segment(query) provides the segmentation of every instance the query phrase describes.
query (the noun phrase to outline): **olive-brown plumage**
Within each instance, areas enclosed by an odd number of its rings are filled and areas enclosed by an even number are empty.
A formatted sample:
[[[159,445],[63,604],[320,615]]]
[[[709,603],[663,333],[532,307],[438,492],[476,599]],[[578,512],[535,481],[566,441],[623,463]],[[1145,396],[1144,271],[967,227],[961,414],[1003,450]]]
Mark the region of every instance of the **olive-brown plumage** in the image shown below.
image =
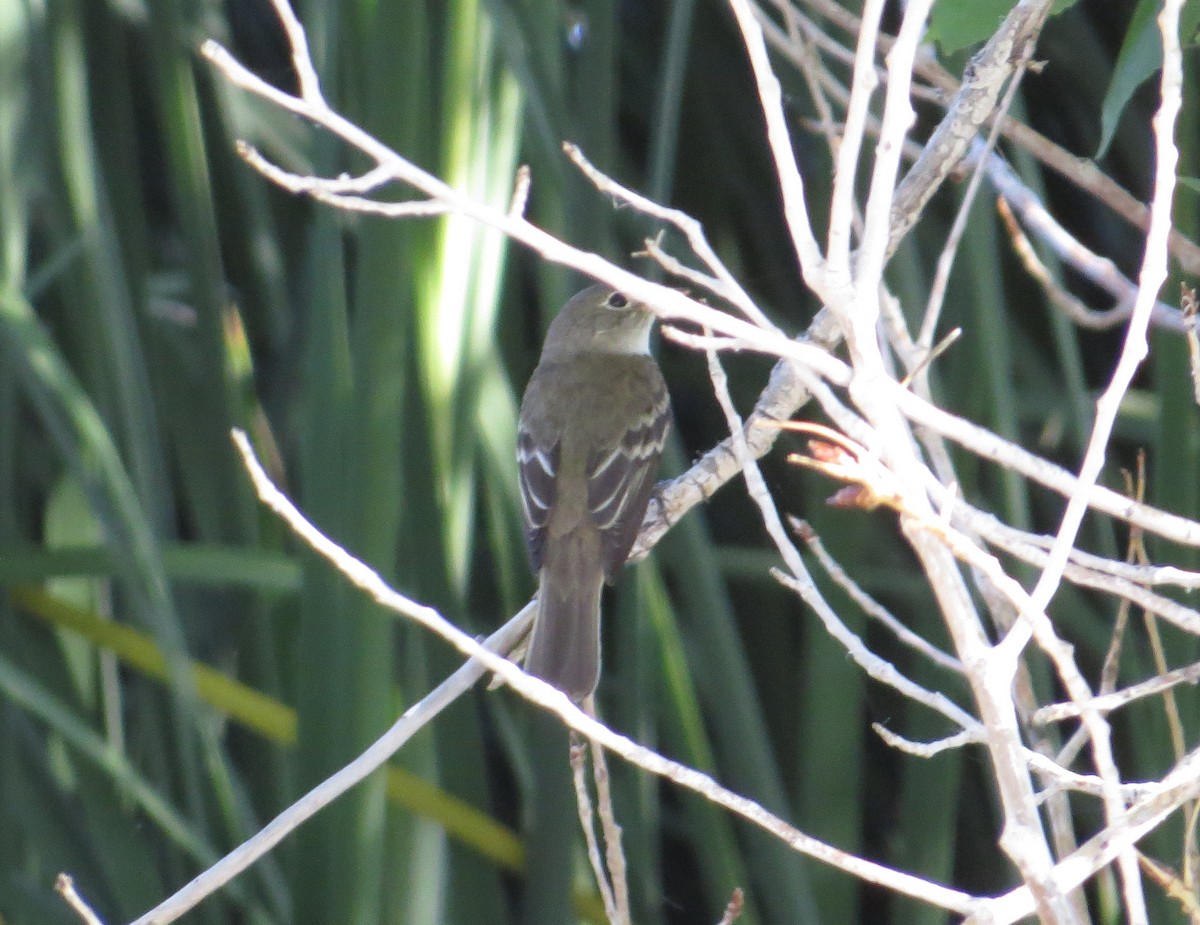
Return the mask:
[[[604,582],[613,580],[626,560],[644,516],[670,424],[669,398],[660,372],[649,352],[649,335],[654,316],[641,305],[599,284],[572,297],[550,326],[541,356],[522,401],[518,432],[520,491],[531,562],[539,577],[539,607],[525,662],[526,669],[579,701],[595,690],[600,668],[600,594]]]

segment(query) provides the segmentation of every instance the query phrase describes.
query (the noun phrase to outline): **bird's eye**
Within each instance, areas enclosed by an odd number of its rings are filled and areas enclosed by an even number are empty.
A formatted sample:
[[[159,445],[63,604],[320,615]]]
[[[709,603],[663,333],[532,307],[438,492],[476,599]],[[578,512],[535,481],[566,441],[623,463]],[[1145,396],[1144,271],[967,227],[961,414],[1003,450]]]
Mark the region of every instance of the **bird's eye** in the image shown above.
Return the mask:
[[[621,309],[627,307],[629,303],[628,299],[620,292],[613,292],[606,301],[608,307],[616,309]]]

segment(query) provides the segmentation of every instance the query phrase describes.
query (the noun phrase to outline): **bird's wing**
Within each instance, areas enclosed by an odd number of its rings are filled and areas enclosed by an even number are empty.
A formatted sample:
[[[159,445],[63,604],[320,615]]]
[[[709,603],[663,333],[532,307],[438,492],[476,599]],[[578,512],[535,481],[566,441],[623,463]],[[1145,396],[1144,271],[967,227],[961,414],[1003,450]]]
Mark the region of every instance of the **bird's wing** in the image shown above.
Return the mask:
[[[653,487],[655,475],[670,427],[671,416],[668,396],[661,379],[642,415],[625,432],[616,444],[592,453],[587,462],[588,484],[588,505],[592,520],[601,533],[601,552],[606,577],[612,581],[625,562],[642,522]]]
[[[520,493],[527,541],[534,572],[540,571],[543,560],[543,545],[549,518],[557,497],[556,479],[559,461],[560,442],[556,442],[551,446],[539,446],[531,432],[522,426],[518,432],[518,458]]]

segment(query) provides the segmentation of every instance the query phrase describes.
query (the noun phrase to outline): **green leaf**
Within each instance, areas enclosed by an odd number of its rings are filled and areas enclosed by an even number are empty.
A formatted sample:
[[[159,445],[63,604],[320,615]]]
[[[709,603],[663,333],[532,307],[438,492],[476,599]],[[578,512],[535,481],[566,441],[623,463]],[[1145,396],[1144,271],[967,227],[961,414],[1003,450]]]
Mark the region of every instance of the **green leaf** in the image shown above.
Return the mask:
[[[1102,108],[1101,123],[1101,136],[1096,156],[1102,156],[1107,152],[1121,116],[1133,95],[1140,86],[1161,68],[1162,58],[1161,38],[1156,16],[1160,5],[1158,0],[1140,0],[1125,36]],[[1200,3],[1185,4],[1181,12],[1180,33],[1188,42],[1200,25]]]
[[[953,0],[936,4],[930,19],[930,24],[926,39],[938,42],[944,54],[950,54],[971,45],[985,41],[995,32],[1004,18],[1015,5],[1014,0]],[[1056,15],[1075,4],[1079,0],[1055,0],[1050,15]]]

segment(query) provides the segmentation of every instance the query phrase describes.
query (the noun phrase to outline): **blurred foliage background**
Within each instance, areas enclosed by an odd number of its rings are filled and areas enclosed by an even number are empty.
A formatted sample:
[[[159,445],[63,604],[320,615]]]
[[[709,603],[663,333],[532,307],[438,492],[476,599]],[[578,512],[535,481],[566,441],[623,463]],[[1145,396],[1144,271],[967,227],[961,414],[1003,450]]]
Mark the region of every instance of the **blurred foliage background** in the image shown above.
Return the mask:
[[[281,87],[293,81],[280,31],[265,0],[3,0],[0,24],[0,922],[72,922],[50,885],[66,869],[109,923],[134,919],[359,751],[458,663],[453,652],[367,602],[290,538],[254,501],[227,439],[231,426],[246,427],[281,482],[316,522],[409,594],[480,634],[519,609],[533,589],[520,533],[512,447],[516,403],[552,312],[582,283],[461,218],[397,222],[342,215],[274,190],[236,157],[234,139],[248,139],[286,166],[329,176],[363,167],[329,138],[225,85],[196,52],[211,35]],[[502,205],[519,163],[532,166],[531,217],[555,234],[626,264],[652,225],[600,197],[560,155],[564,138],[629,186],[695,214],[730,267],[779,324],[798,333],[815,311],[789,249],[747,64],[728,12],[719,0],[365,0],[301,5],[327,98],[346,116],[457,187]],[[1002,891],[1016,879],[996,847],[998,817],[985,754],[968,748],[923,761],[886,749],[869,727],[875,720],[916,739],[948,733],[942,723],[866,679],[796,600],[767,575],[776,560],[738,483],[681,523],[608,599],[601,712],[613,726],[718,778],[835,845],[969,890]],[[599,914],[583,861],[562,742],[509,693],[477,691],[451,709],[381,774],[325,811],[188,922],[556,923]],[[1020,271],[987,194],[978,202],[953,275],[944,327],[963,326],[966,337],[938,365],[948,407],[1071,466],[1121,332],[1080,333]],[[639,924],[716,921],[735,885],[747,888],[746,923],[887,921],[915,925],[946,917],[813,864],[689,796],[618,764],[613,769]],[[1081,157],[1098,154],[1102,167],[1143,200],[1151,182],[1154,49],[1137,46],[1130,0],[1087,0],[1049,22],[1016,113]],[[847,569],[915,629],[944,645],[945,633],[891,515],[826,509],[832,485],[788,469],[779,450],[765,464],[781,508],[809,519]],[[1123,417],[1109,484],[1145,448],[1153,502],[1197,518],[1200,441],[1182,337],[1162,333]],[[1005,153],[1072,232],[1134,274],[1141,234],[1018,150]],[[669,475],[721,438],[724,426],[699,358],[666,344],[661,352],[679,423]],[[960,189],[946,189],[891,264],[890,279],[911,317],[918,317]],[[1059,501],[963,456],[961,489],[1019,527],[1053,529]],[[1163,708],[1148,702],[1117,719],[1116,738],[1129,777],[1156,777],[1174,761]],[[796,145],[819,221],[831,167],[801,79],[780,65]],[[1109,599],[1066,590],[1053,613],[1095,677],[1115,614]],[[996,17],[984,4],[946,0],[938,6],[942,60],[957,73]],[[966,698],[957,681],[899,648],[830,588],[847,622],[919,681]],[[1199,176],[1195,58],[1190,57],[1180,134],[1183,174]],[[744,411],[765,382],[767,363],[739,356],[728,363]],[[1140,627],[1126,645],[1122,678],[1151,673],[1150,650]],[[1182,827],[1169,824],[1147,844],[1157,859],[1180,864]],[[1085,543],[1113,555],[1128,538],[1109,524],[1090,522]],[[1196,187],[1179,190],[1177,228],[1197,239]],[[1163,630],[1170,665],[1200,657],[1198,641]],[[1200,701],[1192,689],[1179,694],[1187,746],[1196,745]],[[1151,889],[1155,922],[1183,920],[1176,904]],[[1196,552],[1153,545],[1154,559],[1195,567]],[[1097,922],[1119,917],[1104,887],[1089,894]],[[1097,821],[1081,803],[1081,834]]]

